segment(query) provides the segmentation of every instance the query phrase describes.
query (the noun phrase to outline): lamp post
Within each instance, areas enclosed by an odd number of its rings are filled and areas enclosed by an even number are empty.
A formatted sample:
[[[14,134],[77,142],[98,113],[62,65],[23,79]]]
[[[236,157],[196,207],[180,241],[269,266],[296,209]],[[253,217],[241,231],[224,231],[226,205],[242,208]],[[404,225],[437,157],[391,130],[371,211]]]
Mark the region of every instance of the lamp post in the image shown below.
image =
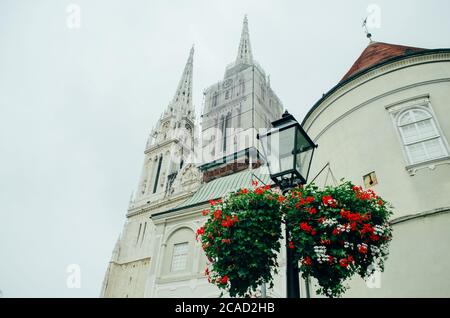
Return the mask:
[[[272,122],[272,128],[267,132],[263,134],[258,134],[257,138],[261,141],[263,153],[265,157],[271,178],[274,182],[285,193],[290,189],[297,185],[306,184],[314,152],[314,150],[317,146],[306,133],[294,117],[286,111],[281,118]],[[286,221],[286,232],[285,236],[286,244],[286,265],[287,287],[287,298],[299,298],[300,294],[298,265],[294,260],[293,250],[289,248],[289,241],[290,233]]]

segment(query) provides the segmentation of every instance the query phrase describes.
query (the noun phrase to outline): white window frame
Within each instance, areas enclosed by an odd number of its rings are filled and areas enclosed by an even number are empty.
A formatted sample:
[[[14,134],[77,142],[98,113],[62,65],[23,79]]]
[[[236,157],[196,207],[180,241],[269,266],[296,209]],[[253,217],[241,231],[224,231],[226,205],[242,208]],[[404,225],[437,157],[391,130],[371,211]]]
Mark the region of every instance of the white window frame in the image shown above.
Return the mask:
[[[450,159],[449,153],[449,145],[440,127],[435,114],[431,106],[429,98],[429,94],[422,95],[407,99],[385,106],[386,110],[390,113],[393,125],[397,135],[407,164],[406,169],[413,175],[417,167],[431,165],[436,162]],[[436,133],[434,136],[424,138],[407,143],[406,142],[399,124],[401,118],[405,113],[414,109],[421,110],[427,113],[430,117],[422,120],[427,120],[431,118],[431,122]],[[413,144],[428,141],[426,140],[438,139],[444,151],[444,155],[440,157],[432,158],[418,162],[414,162],[412,159],[407,146]],[[421,121],[417,121],[416,123]]]
[[[422,107],[413,107],[402,111],[398,115],[396,124],[401,137],[402,143],[408,158],[409,164],[418,164],[448,156],[447,150],[443,142],[440,134],[437,128],[435,120],[432,114],[428,111]],[[415,144],[421,144],[430,140],[438,140],[442,150],[444,152],[442,156],[438,157],[431,158],[426,148],[424,148],[425,152],[429,158],[421,161],[416,161],[412,156],[409,147]],[[403,127],[413,124],[417,124],[429,120],[432,126],[434,133],[432,136],[422,138],[418,137],[418,138],[412,141],[407,141],[405,137]],[[401,124],[400,121],[407,113],[410,113],[414,111],[420,111],[426,114],[427,117],[407,124]]]
[[[189,249],[189,242],[180,242],[182,243],[177,243],[173,245],[172,257],[171,262],[171,272],[177,272],[184,271],[186,270],[188,265]],[[181,245],[184,249],[181,254],[178,250],[177,252],[177,247],[181,247]],[[179,267],[178,263],[183,264],[184,264],[184,266],[179,268],[174,266],[176,263]],[[181,263],[180,260],[180,256],[181,258]]]

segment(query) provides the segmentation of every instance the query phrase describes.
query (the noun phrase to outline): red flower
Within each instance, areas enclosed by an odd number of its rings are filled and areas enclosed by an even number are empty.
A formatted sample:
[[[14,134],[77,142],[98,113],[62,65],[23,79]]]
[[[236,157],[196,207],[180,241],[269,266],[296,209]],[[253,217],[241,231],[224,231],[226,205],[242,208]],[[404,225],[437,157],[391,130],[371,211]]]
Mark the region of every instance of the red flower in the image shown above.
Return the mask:
[[[328,256],[328,261],[330,264],[333,263],[334,259],[334,257],[332,256]]]
[[[361,218],[360,214],[356,212],[357,213],[348,213],[347,218],[350,221],[359,221]]]
[[[353,191],[358,192],[362,190],[362,187],[358,186],[353,186],[352,189]]]
[[[348,262],[349,262],[353,263],[354,261],[353,257],[350,255],[347,257]]]
[[[281,202],[285,201],[286,198],[284,196],[280,195],[278,198],[278,202],[283,203]]]
[[[358,247],[358,251],[362,254],[367,254],[368,250],[367,246],[363,245],[362,245]]]
[[[209,210],[206,210],[206,209],[202,211],[202,215],[205,216],[209,214]]]
[[[209,271],[208,267],[206,267],[204,272],[205,274],[205,276],[209,276]]]
[[[382,200],[380,198],[378,201],[378,205],[382,206],[384,204]]]
[[[257,185],[258,187],[258,181],[256,180],[252,180],[252,186],[256,187]]]
[[[229,239],[222,239],[222,243],[226,244],[230,244],[231,242],[231,240]]]
[[[231,227],[233,225],[233,221],[227,216],[227,220],[223,220],[222,222],[222,226],[225,227]]]
[[[289,247],[290,249],[294,249],[295,247],[293,242],[291,240],[289,243]]]
[[[316,230],[309,225],[308,224],[307,222],[304,222],[300,223],[300,229],[306,232],[312,234],[310,235],[315,235],[317,234]]]
[[[209,202],[211,206],[213,206],[217,203],[213,200],[210,200]]]
[[[315,200],[314,196],[309,196],[306,198],[306,202],[309,203],[311,203],[315,201]]]
[[[233,218],[233,222],[236,222],[234,223],[238,222],[238,218],[237,215],[234,215]]]
[[[339,260],[339,264],[341,267],[345,267],[345,269],[348,265],[348,260],[344,258],[345,259],[341,259]]]
[[[223,276],[220,280],[220,283],[224,285],[227,284],[229,279],[227,275]]]
[[[333,229],[332,234],[334,236],[338,235],[338,230],[337,229]]]
[[[264,185],[264,190],[268,190],[272,187],[270,185],[266,185],[265,187]]]
[[[312,261],[310,257],[308,256],[302,261],[302,265],[303,264],[307,266],[311,266],[312,265]]]
[[[204,227],[201,227],[197,229],[197,237],[199,235],[203,235],[204,233]]]
[[[241,189],[240,193],[243,194],[248,194],[248,189],[244,188],[245,189]]]
[[[263,194],[265,192],[264,188],[260,187],[261,188],[256,188],[254,192],[254,193],[260,195],[258,194]]]
[[[309,224],[305,222],[301,222],[303,223],[300,223],[300,229],[301,229],[306,232],[310,232],[312,230],[311,226],[307,225]]]
[[[308,208],[307,210],[311,215],[315,215],[317,213],[317,209],[314,207],[310,207],[312,208]]]
[[[356,231],[357,227],[357,223],[355,222],[353,222],[350,224],[351,228],[352,231]]]
[[[214,219],[221,219],[222,217],[222,211],[219,209],[215,211],[214,214]]]
[[[372,226],[368,223],[367,223],[365,224],[364,224],[362,229],[361,230],[361,234],[363,234],[368,233],[373,234],[374,230]]]
[[[374,241],[378,241],[379,240],[379,236],[372,234],[370,237],[371,240]]]
[[[334,208],[338,205],[337,204],[336,200],[334,200],[330,195],[326,195],[322,197],[322,203],[326,206],[330,206]]]

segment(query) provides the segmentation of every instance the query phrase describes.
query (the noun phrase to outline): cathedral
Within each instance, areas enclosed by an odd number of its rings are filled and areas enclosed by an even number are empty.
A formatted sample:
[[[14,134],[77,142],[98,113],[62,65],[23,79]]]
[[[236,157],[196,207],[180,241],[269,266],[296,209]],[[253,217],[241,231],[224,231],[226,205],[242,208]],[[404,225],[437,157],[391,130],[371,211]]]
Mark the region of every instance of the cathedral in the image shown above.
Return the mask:
[[[311,169],[311,176],[322,172],[314,182],[320,187],[343,178],[373,189],[394,204],[393,228],[394,235],[385,272],[375,274],[371,283],[356,277],[347,283],[351,286],[345,297],[450,297],[450,291],[450,256],[445,251],[450,240],[450,150],[448,142],[450,135],[450,49],[426,49],[371,41],[341,80],[315,103],[302,121],[305,130],[318,145]],[[209,200],[217,199],[232,191],[251,186],[252,180],[256,178],[267,184],[270,180],[256,136],[258,132],[271,127],[271,122],[281,117],[284,110],[282,103],[271,87],[269,77],[253,57],[247,17],[245,17],[235,60],[225,68],[223,79],[205,89],[200,119],[196,117],[193,101],[193,75],[194,47],[190,52],[173,98],[150,133],[144,152],[144,160],[137,190],[130,202],[121,236],[116,243],[103,282],[101,297],[218,297],[220,292],[204,275],[206,260],[200,245],[195,239],[195,231],[206,219],[200,212],[209,206]],[[283,250],[279,256],[280,272],[276,274],[274,287],[260,292],[267,297],[285,297],[285,255]],[[301,293],[315,297],[315,281],[307,282],[300,278]]]

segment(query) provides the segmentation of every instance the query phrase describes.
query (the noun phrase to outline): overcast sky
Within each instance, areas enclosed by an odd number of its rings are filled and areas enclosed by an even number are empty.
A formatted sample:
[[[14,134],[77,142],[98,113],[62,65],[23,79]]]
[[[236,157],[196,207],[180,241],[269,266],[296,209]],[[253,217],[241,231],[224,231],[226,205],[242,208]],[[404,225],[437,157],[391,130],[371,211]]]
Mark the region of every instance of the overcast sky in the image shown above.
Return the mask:
[[[450,47],[450,1],[260,1],[221,1],[81,0],[75,1],[49,0],[0,0],[0,296],[9,297],[98,297],[114,244],[122,229],[130,195],[137,184],[143,158],[143,150],[150,129],[173,96],[191,46],[195,42],[194,73],[194,99],[198,115],[201,111],[202,90],[222,78],[226,65],[235,60],[244,14],[248,14],[253,56],[271,76],[271,84],[286,108],[301,120],[308,109],[343,76],[368,43],[361,26],[369,4],[375,3],[380,10],[381,26],[371,30],[376,41],[429,48]],[[79,264],[81,271],[81,288],[68,288],[66,268],[71,264]],[[80,28],[71,28],[77,24],[66,11],[74,12],[71,2],[79,6],[81,15]]]

